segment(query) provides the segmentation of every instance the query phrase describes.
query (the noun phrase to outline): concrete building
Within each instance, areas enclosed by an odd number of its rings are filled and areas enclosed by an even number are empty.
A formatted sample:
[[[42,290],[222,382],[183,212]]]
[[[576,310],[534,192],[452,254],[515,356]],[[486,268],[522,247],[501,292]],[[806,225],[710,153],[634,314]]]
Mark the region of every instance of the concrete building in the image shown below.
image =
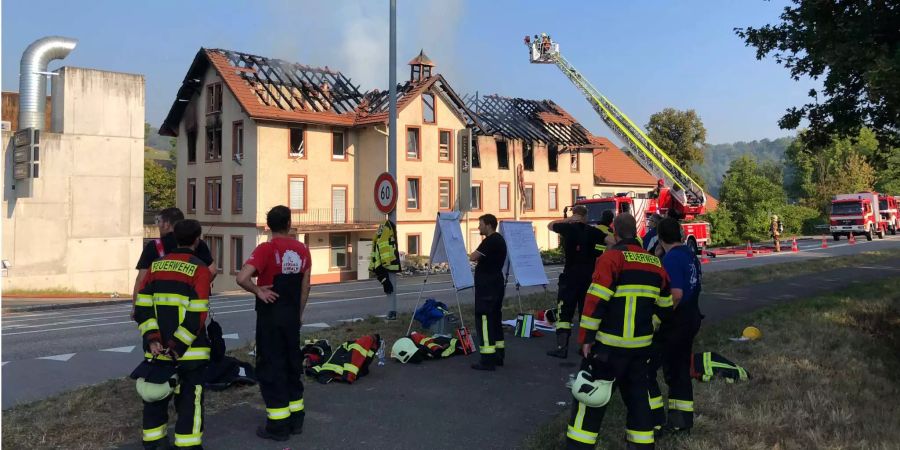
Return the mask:
[[[64,66],[52,77],[51,122],[42,131],[40,139],[40,172],[31,182],[28,195],[13,188],[13,129],[2,136],[4,144],[2,257],[5,268],[2,279],[3,290],[36,290],[49,289],[119,293],[130,295],[136,273],[133,269],[142,249],[143,171],[143,146],[145,93],[143,76]],[[8,121],[18,113],[17,95],[3,93],[3,120]]]

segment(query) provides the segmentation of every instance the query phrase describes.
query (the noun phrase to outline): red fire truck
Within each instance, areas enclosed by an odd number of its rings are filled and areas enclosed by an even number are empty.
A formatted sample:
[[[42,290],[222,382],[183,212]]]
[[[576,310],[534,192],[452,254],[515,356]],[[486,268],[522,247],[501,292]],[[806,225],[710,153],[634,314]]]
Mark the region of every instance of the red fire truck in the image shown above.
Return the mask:
[[[861,192],[852,194],[839,194],[834,197],[831,203],[830,222],[830,231],[835,241],[840,240],[840,236],[864,235],[868,241],[873,240],[873,236],[877,235],[879,239],[883,239],[888,229],[888,222],[880,212],[879,195],[874,192]]]
[[[900,213],[898,213],[898,204],[900,197],[891,196],[882,193],[879,197],[879,209],[882,219],[887,222],[887,228],[891,235],[896,235],[898,230],[900,227]]]

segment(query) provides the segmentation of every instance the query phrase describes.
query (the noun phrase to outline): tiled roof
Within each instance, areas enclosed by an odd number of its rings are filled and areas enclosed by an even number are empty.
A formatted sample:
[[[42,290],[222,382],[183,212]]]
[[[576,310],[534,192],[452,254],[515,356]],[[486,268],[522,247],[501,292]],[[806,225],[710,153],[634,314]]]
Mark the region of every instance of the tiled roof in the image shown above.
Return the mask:
[[[595,184],[625,185],[655,187],[658,181],[608,139],[603,137],[591,136],[590,140],[596,147],[593,152],[594,160],[594,172]]]

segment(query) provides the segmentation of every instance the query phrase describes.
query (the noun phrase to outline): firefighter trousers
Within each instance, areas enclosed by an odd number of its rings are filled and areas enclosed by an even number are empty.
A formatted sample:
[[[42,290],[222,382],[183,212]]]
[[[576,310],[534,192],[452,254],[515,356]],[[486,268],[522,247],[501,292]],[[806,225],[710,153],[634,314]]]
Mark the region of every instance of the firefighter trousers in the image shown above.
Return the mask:
[[[566,270],[559,277],[557,305],[557,321],[555,324],[558,334],[562,333],[569,334],[571,333],[573,319],[577,310],[579,313],[583,310],[584,300],[592,281],[592,274],[590,271]]]
[[[153,449],[168,446],[167,433],[169,400],[174,397],[174,404],[177,415],[175,427],[175,446],[184,449],[201,448],[203,429],[203,383],[206,364],[198,365],[194,364],[189,368],[178,367],[179,383],[176,387],[174,394],[162,400],[150,403],[144,401],[142,423],[143,445],[145,449]]]
[[[679,316],[674,319],[671,327],[662,333],[659,340],[654,345],[654,353],[650,359],[650,369],[648,373],[648,395],[655,426],[663,425],[666,421],[662,409],[663,405],[662,394],[657,379],[658,368],[662,367],[665,381],[668,387],[668,412],[667,425],[680,429],[690,429],[693,424],[693,380],[691,376],[691,361],[693,357],[692,347],[694,338],[699,330],[701,319],[699,312]]]
[[[300,320],[286,321],[277,311],[263,313],[258,311],[256,329],[256,371],[261,393],[265,402],[267,415],[266,430],[271,434],[284,435],[302,427],[305,414],[304,408],[302,376],[303,371],[299,337]]]
[[[476,304],[475,324],[477,328],[478,343],[482,361],[490,363],[496,363],[505,355],[505,344],[502,326],[502,302],[495,302],[494,304],[484,305],[480,305]]]
[[[619,390],[627,410],[625,431],[627,448],[644,449],[654,449],[653,427],[647,400],[647,390],[648,352],[644,350],[619,350],[605,354],[606,356],[591,362],[592,366],[591,372],[593,376],[608,379],[614,377],[616,381],[613,388]],[[594,449],[598,441],[598,436],[606,410],[606,406],[595,408],[589,407],[579,402],[574,402],[567,430],[567,449]],[[595,349],[602,346],[598,344]]]

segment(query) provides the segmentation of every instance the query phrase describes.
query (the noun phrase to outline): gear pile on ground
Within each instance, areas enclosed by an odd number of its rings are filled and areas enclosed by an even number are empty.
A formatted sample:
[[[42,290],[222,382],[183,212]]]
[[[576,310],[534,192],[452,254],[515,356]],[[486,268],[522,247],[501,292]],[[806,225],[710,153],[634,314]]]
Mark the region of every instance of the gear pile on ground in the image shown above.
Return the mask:
[[[458,339],[453,337],[440,335],[432,337],[416,332],[412,332],[408,336],[398,339],[392,347],[391,354],[391,358],[403,363],[419,363],[424,360],[429,359],[442,359],[459,354],[465,354],[462,343]]]
[[[353,341],[348,341],[332,350],[327,341],[321,340],[314,342],[307,342],[302,349],[304,360],[305,373],[314,378],[320,383],[326,384],[332,381],[341,381],[351,384],[369,373],[368,369],[378,350],[381,342],[380,336],[376,334],[361,337]]]

